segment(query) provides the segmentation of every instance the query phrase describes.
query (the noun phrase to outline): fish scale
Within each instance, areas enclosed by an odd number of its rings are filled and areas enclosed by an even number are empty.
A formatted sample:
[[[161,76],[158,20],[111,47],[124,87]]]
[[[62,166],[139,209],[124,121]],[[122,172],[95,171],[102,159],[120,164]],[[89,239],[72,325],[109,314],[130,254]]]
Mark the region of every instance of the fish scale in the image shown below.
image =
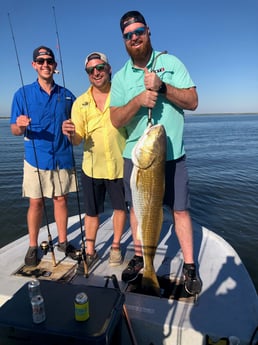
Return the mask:
[[[133,206],[138,223],[137,234],[141,240],[143,252],[144,265],[142,281],[142,289],[149,292],[153,292],[158,295],[160,294],[160,289],[156,273],[153,264],[153,262],[160,236],[163,219],[163,201],[165,186],[165,171],[166,149],[166,134],[163,125],[149,125],[135,146],[132,152],[133,169],[130,182],[132,193]]]

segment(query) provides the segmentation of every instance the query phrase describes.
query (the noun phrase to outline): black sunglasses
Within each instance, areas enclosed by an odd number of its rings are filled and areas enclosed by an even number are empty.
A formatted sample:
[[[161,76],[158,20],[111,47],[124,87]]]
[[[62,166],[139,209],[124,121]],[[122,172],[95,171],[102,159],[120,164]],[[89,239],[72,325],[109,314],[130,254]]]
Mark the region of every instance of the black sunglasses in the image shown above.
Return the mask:
[[[103,64],[99,64],[95,66],[90,67],[86,67],[85,69],[88,74],[91,75],[93,72],[95,68],[97,71],[103,71],[105,69],[106,63],[101,63]]]
[[[146,29],[148,28],[145,27],[140,27],[135,30],[124,34],[123,33],[123,38],[126,40],[131,40],[134,34],[135,35],[138,37],[144,35],[146,33]]]
[[[45,58],[47,59],[41,58],[37,59],[36,58],[35,62],[40,65],[43,65],[46,60],[47,65],[48,64],[49,65],[53,65],[55,61],[53,60],[55,59],[49,58]]]

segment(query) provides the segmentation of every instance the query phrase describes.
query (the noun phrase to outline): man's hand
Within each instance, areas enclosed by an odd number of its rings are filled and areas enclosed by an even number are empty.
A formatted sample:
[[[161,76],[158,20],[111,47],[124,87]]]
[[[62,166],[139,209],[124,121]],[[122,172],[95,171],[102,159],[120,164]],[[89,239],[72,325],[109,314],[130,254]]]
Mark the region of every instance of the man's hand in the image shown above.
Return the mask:
[[[11,125],[11,131],[13,135],[19,136],[24,134],[31,121],[31,119],[26,115],[19,115],[16,120],[16,123],[12,124]]]
[[[146,90],[158,91],[159,90],[162,83],[161,79],[157,76],[157,74],[153,72],[150,72],[146,69],[148,68],[144,68],[145,75],[144,78],[144,82]]]
[[[67,136],[69,138],[73,136],[74,136],[75,132],[75,126],[71,120],[69,119],[70,120],[65,120],[62,125],[62,130],[63,134]]]
[[[25,131],[26,127],[28,127],[31,121],[31,119],[26,115],[20,115],[16,120],[16,124],[21,130]]]
[[[140,104],[141,106],[149,108],[153,108],[155,107],[158,96],[158,94],[156,91],[146,90],[137,96]]]

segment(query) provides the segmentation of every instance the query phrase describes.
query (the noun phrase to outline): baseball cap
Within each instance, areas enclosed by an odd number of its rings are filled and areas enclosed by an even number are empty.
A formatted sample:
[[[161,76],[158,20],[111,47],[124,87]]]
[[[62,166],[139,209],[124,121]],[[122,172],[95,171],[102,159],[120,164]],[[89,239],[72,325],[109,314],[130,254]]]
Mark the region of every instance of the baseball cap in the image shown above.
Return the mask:
[[[35,60],[40,56],[44,55],[48,55],[54,59],[55,61],[55,57],[53,51],[49,48],[45,46],[41,46],[37,48],[33,51],[33,61],[37,61]],[[40,51],[41,50],[43,51]]]
[[[145,25],[146,27],[146,22],[143,16],[140,12],[136,11],[128,11],[121,17],[120,22],[120,27],[122,32],[124,31],[125,27],[133,23],[141,23]]]
[[[90,53],[86,58],[85,61],[85,66],[87,65],[89,61],[95,59],[99,59],[103,61],[108,64],[108,60],[106,55],[100,52],[94,52]]]

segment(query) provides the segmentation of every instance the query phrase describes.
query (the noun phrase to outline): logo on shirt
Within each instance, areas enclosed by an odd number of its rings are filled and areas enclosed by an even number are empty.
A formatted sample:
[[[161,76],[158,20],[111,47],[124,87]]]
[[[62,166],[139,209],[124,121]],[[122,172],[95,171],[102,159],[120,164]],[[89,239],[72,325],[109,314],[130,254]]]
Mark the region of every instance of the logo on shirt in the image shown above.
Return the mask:
[[[165,70],[165,68],[163,67],[160,68],[156,70],[153,70],[153,72],[158,73],[166,71]]]

